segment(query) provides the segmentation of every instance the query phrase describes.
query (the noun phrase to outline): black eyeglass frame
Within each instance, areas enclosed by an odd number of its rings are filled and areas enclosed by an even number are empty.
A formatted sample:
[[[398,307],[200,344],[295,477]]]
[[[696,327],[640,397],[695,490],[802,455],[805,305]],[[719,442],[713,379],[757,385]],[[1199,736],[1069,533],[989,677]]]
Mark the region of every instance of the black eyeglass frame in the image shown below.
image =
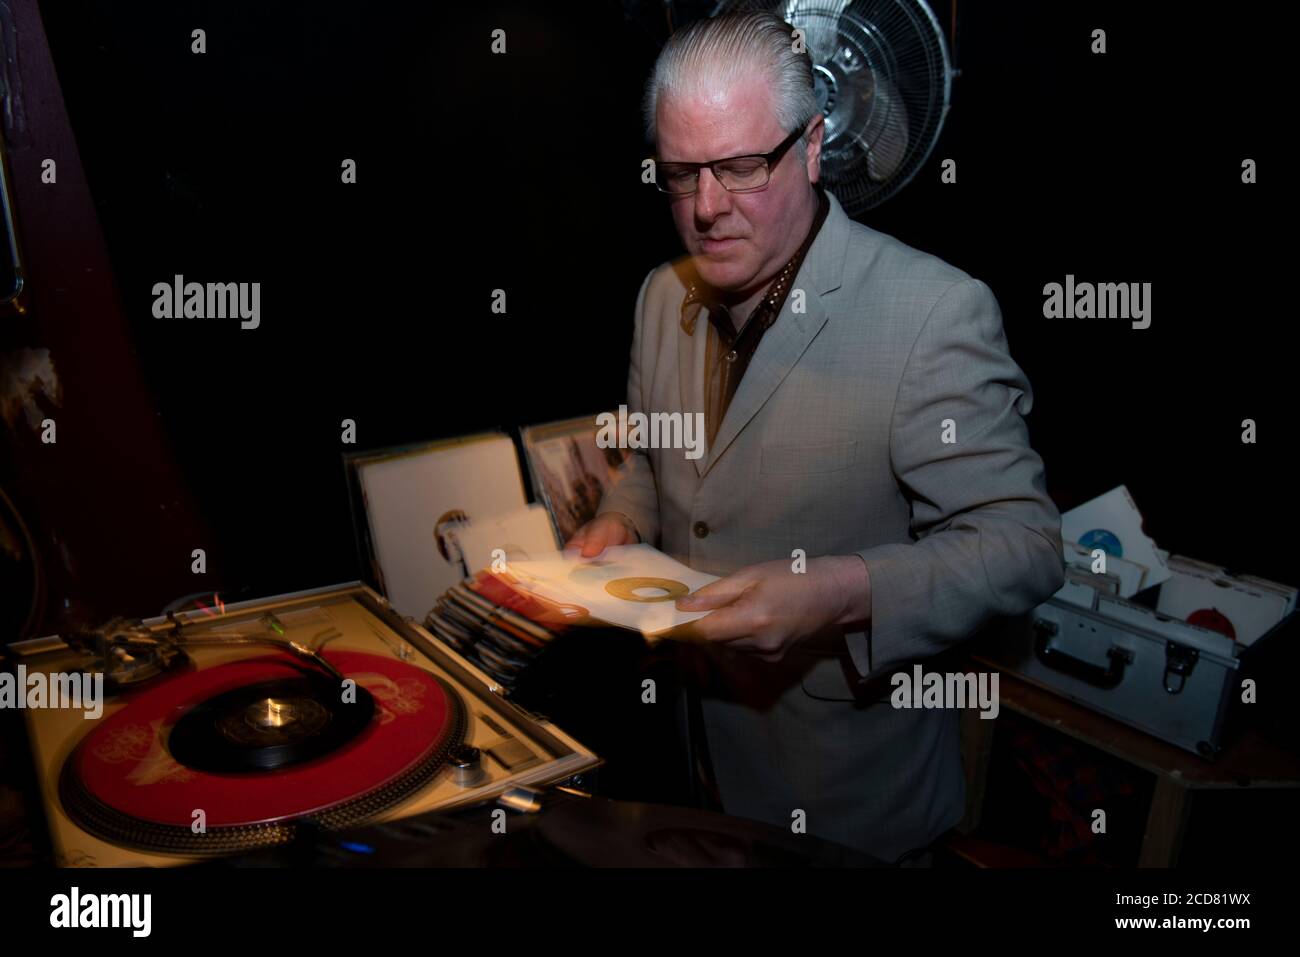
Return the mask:
[[[770,183],[771,172],[797,140],[805,133],[807,124],[803,124],[790,133],[777,147],[765,154],[742,154],[705,162],[677,162],[661,163],[656,159],[656,170],[655,185],[660,192],[670,196],[688,196],[698,192],[698,183],[700,171],[707,166],[719,184],[730,192],[737,193],[755,192],[766,188]],[[761,186],[732,189],[723,185],[714,167],[720,164],[745,159],[763,160],[767,166],[768,180]],[[666,167],[672,169],[682,169],[693,168],[696,175],[696,188],[687,192],[677,192],[664,189],[659,183],[658,172]]]

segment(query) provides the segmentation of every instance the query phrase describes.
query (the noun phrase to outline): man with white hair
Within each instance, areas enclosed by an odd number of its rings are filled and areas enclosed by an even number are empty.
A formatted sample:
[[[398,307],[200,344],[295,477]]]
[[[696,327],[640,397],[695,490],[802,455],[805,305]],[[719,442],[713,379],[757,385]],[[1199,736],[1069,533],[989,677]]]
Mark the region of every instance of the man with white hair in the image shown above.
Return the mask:
[[[1009,354],[997,303],[988,287],[953,266],[851,220],[819,181],[824,125],[813,91],[811,62],[788,24],[769,13],[702,20],[673,35],[658,58],[646,95],[647,129],[656,147],[655,172],[688,255],[650,271],[638,294],[626,401],[630,412],[704,412],[708,454],[694,460],[673,449],[637,450],[594,519],[570,541],[591,557],[610,545],[646,541],[700,570],[724,576],[678,606],[711,612],[681,632],[684,673],[694,675],[709,785],[727,813],[805,829],[890,861],[911,862],[963,815],[964,793],[955,710],[894,708],[882,680],[969,637],[995,616],[1023,614],[1064,584],[1059,513],[1046,494],[1042,462],[1027,441],[1030,384]]]

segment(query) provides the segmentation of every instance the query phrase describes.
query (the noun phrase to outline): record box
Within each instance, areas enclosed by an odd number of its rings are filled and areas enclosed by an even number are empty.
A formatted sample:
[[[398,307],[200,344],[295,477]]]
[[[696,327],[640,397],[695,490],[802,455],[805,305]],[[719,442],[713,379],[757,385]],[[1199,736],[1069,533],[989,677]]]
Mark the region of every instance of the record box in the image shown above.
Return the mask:
[[[1026,616],[993,629],[980,645],[978,659],[1207,759],[1217,758],[1254,695],[1247,680],[1258,680],[1266,649],[1293,638],[1298,589],[1179,555],[1162,554],[1160,583],[1130,598],[1124,597],[1123,574],[1090,571],[1085,548],[1081,565],[1070,561],[1071,549],[1067,541],[1066,581],[1061,590]]]
[[[9,646],[28,678],[43,673],[52,688],[59,676],[104,675],[102,708],[36,707],[24,711],[57,864],[64,866],[166,866],[288,844],[302,833],[341,830],[484,802],[518,786],[537,788],[580,781],[601,760],[559,728],[507,701],[493,678],[395,611],[384,598],[360,583],[347,584],[110,626],[87,636],[37,639]]]

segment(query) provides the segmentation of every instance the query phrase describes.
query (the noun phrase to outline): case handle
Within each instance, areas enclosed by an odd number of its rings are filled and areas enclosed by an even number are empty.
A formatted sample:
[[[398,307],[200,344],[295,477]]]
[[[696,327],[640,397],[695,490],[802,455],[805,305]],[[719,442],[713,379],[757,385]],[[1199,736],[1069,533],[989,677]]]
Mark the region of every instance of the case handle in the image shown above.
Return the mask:
[[[1116,687],[1123,679],[1125,666],[1133,661],[1133,652],[1114,645],[1107,650],[1108,666],[1104,667],[1083,660],[1051,647],[1050,640],[1058,631],[1057,624],[1041,619],[1036,619],[1033,626],[1036,634],[1034,648],[1036,657],[1047,667],[1076,678],[1099,688],[1108,689]]]

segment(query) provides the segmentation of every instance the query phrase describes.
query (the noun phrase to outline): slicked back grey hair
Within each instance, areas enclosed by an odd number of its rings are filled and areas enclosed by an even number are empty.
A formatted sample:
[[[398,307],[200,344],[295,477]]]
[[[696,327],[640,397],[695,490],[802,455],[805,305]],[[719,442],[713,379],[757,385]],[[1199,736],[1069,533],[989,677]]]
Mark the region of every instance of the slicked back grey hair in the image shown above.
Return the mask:
[[[795,52],[794,27],[773,13],[748,13],[698,20],[673,34],[660,53],[647,85],[643,104],[647,142],[656,143],[656,111],[660,99],[728,88],[734,82],[765,73],[774,96],[778,122],[786,133],[807,122],[820,110],[813,88],[812,60],[807,51]],[[799,157],[804,157],[805,139],[801,136],[796,145]]]

